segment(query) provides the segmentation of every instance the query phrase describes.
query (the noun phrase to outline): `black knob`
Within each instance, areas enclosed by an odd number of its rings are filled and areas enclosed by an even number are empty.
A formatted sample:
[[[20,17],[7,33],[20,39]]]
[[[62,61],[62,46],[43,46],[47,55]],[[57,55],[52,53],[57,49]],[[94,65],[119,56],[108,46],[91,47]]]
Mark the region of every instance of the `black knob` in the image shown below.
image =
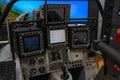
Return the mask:
[[[34,59],[30,59],[29,62],[30,67],[31,66],[35,65],[36,61]]]
[[[41,66],[39,69],[40,74],[41,73],[45,73],[45,69],[46,70],[44,66]]]
[[[37,72],[38,71],[34,68],[33,67],[30,71],[31,76],[32,75],[35,75]]]
[[[39,64],[44,64],[44,59],[42,58],[39,59]]]

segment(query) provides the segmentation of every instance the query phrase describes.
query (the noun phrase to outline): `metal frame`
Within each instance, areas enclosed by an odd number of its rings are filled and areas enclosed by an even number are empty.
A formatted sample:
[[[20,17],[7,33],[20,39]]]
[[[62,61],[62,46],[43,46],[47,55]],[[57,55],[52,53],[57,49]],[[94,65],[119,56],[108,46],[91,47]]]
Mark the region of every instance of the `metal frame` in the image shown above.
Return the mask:
[[[60,46],[58,47],[62,46],[66,46],[68,43],[68,31],[66,27],[66,25],[59,25],[57,26],[47,26],[47,30],[46,33],[47,31],[46,37],[47,35],[47,47],[49,48],[53,48],[57,46]],[[60,30],[61,29],[65,29],[65,34],[66,36],[65,40],[66,38],[66,42],[61,43],[59,44],[60,43],[55,43],[51,44],[50,41],[50,32],[49,34],[50,30]]]
[[[38,54],[42,54],[40,53],[44,52],[44,47],[43,40],[43,36],[42,31],[34,31],[30,32],[22,32],[17,34],[19,35],[17,35],[19,38],[18,42],[19,40],[19,46],[20,48],[18,49],[21,49],[17,51],[21,51],[19,52],[20,56],[21,57],[25,57],[34,55]],[[39,35],[40,40],[39,38],[40,44],[41,45],[39,45],[41,49],[42,50],[39,50],[31,52],[25,52],[24,49],[23,44],[24,46],[23,37],[25,36],[34,36],[35,35]],[[33,35],[31,35],[31,34],[32,34]],[[16,38],[17,38],[17,37],[16,36]],[[21,54],[20,55],[20,53],[21,53]]]
[[[69,42],[71,48],[75,49],[80,48],[86,48],[84,47],[88,48],[90,45],[90,39],[91,41],[90,34],[90,27],[86,26],[82,27],[76,27],[70,28],[69,33],[70,34],[72,35],[68,38],[71,39],[71,42]],[[75,45],[74,42],[74,33],[77,32],[82,32],[80,31],[84,32],[82,31],[87,31],[87,34],[88,38],[87,36],[88,40],[88,43],[87,44]]]
[[[53,24],[64,23],[68,23],[69,22],[69,18],[70,12],[69,13],[70,9],[70,5],[64,4],[59,4],[55,5],[54,3],[54,5],[50,4],[46,5],[44,5],[45,11],[45,17],[44,15],[45,19],[45,24],[50,25],[48,24]],[[49,8],[50,10],[52,8],[57,9],[61,8],[59,9],[64,9],[65,13],[64,14],[65,19],[62,21],[58,21],[54,22],[56,21],[52,22],[49,22],[47,18],[48,17],[47,13]]]

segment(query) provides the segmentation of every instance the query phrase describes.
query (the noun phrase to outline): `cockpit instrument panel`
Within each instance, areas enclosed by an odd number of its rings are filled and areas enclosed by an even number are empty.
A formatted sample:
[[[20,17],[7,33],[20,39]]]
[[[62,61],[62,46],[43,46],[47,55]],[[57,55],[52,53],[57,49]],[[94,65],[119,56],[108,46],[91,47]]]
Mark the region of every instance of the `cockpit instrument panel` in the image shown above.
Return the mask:
[[[35,30],[31,31],[24,31],[16,32],[16,37],[15,35],[16,39],[16,44],[19,46],[16,46],[16,48],[20,57],[25,57],[37,55],[42,53],[43,51],[44,53],[44,49],[43,36],[43,32],[39,30]]]
[[[74,49],[78,48],[82,48],[86,47],[84,48],[89,47],[90,43],[90,28],[86,26],[82,27],[80,26],[78,27],[69,27],[69,35],[70,33],[69,38],[69,42],[70,48],[74,48]]]

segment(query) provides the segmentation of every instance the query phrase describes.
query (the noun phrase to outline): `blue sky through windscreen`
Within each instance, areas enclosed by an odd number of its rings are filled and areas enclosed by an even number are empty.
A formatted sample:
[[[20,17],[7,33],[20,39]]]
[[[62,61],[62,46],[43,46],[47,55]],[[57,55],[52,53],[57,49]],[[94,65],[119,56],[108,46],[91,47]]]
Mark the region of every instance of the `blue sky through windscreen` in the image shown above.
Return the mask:
[[[48,4],[71,4],[71,12],[70,17],[73,18],[87,18],[88,16],[88,1],[87,0],[73,1],[54,1],[50,0],[52,1],[47,1]],[[26,12],[31,11],[35,9],[37,9],[42,5],[44,4],[44,0],[43,1],[35,0],[37,1],[31,0],[33,1],[29,0],[22,0],[17,2],[16,2],[13,7],[14,8],[19,11],[22,12]],[[0,2],[2,2],[3,4],[4,0],[0,0]],[[11,0],[6,0],[8,4],[8,2]]]
[[[70,15],[71,18],[87,18],[88,16],[88,1],[86,0],[85,1],[83,0],[79,1],[49,1],[46,3],[51,4],[71,4],[71,8]]]
[[[19,11],[22,12],[27,12],[31,11],[35,9],[37,9],[41,6],[39,5],[43,5],[44,3],[44,1],[40,1],[38,0],[34,1],[28,0],[20,0],[22,1],[18,1],[13,5],[13,9],[14,8]],[[0,2],[4,2],[4,0],[0,0]],[[11,0],[6,0],[7,2],[7,3]]]

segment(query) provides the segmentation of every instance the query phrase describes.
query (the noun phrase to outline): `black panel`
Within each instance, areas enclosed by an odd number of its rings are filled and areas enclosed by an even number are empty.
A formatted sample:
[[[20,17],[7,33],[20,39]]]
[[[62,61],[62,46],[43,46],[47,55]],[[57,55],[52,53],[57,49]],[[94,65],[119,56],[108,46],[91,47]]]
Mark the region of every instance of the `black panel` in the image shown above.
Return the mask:
[[[0,17],[2,13],[2,11],[1,6],[0,8]]]
[[[18,42],[17,40],[19,47],[19,53],[22,55],[19,57],[24,57],[31,56],[35,55],[40,54],[43,52],[44,52],[43,36],[43,32],[39,30],[37,31],[27,31],[17,32],[17,35],[15,36],[19,36],[16,38],[18,38]]]
[[[68,4],[46,4],[45,6],[44,4],[45,10],[45,16],[44,14],[45,18],[45,24],[51,24],[64,23],[68,23],[69,22],[70,14],[70,5]]]
[[[81,67],[72,69],[69,70],[72,75],[73,79],[74,80],[85,80],[85,72],[83,67]]]
[[[46,74],[48,75],[37,76],[29,78],[29,80],[48,80],[48,76],[50,75]]]
[[[119,40],[120,34],[119,32],[120,28],[120,21],[119,23],[120,19],[120,0],[106,0],[105,3],[104,11],[103,22],[102,26],[101,39],[105,39],[106,40],[108,45],[109,45],[117,51],[120,52],[120,38]],[[120,72],[119,70],[120,66],[119,66],[116,64],[117,62],[118,61],[114,62],[117,58],[115,59],[110,60],[112,59],[106,59],[109,57],[105,58],[107,57],[103,58],[105,59],[105,65],[107,69],[106,71],[107,71],[109,75],[115,78],[117,79],[115,80],[120,80],[119,74],[120,76]],[[114,52],[115,55],[113,55],[111,54],[110,56],[116,57],[114,56],[116,55],[117,56],[116,52],[115,54]]]
[[[93,0],[89,0],[89,11],[87,12],[89,12],[88,16],[90,17],[94,17],[98,18],[98,14],[99,12],[96,2]]]
[[[89,13],[88,13],[88,16],[90,18],[90,17],[95,17],[96,18],[96,23],[92,23],[93,25],[91,25],[91,41],[96,40],[97,39],[97,33],[98,33],[98,23],[97,23],[98,22],[98,14],[99,14],[99,9],[98,8],[95,0],[89,0],[89,11],[88,11]],[[90,23],[91,23],[91,22]]]
[[[7,32],[7,28],[4,24],[0,30],[0,41],[3,41],[8,40]]]
[[[88,48],[90,45],[90,27],[86,26],[81,26],[77,27],[73,26],[75,27],[69,27],[69,37],[68,41],[69,39],[69,44],[70,48],[74,49],[79,48]]]
[[[102,27],[101,38],[103,39],[107,39],[108,40],[110,36],[112,27],[111,25],[113,24],[111,24],[113,12],[114,2],[114,0],[106,0],[105,3],[104,11],[103,22]]]
[[[120,16],[119,14],[120,10],[120,2],[116,0],[109,0],[111,1],[107,0],[106,0],[105,7],[104,18],[103,18],[102,33],[101,38],[104,39],[106,39],[108,43],[108,44],[112,45],[110,46],[119,51],[120,51],[119,47],[120,49],[120,41],[118,40],[119,36],[119,31],[118,31],[120,27],[120,22],[119,24]],[[118,33],[118,37],[117,35]]]
[[[11,44],[13,44],[12,47],[13,50],[14,48],[13,52],[14,50],[18,55],[20,58],[28,57],[33,56],[40,54],[42,54],[44,51],[44,44],[43,40],[44,42],[43,35],[43,31],[38,29],[31,30],[31,26],[30,28],[19,28],[13,29],[11,39]]]
[[[16,80],[16,66],[14,61],[2,61],[4,62],[0,62],[0,80]]]

